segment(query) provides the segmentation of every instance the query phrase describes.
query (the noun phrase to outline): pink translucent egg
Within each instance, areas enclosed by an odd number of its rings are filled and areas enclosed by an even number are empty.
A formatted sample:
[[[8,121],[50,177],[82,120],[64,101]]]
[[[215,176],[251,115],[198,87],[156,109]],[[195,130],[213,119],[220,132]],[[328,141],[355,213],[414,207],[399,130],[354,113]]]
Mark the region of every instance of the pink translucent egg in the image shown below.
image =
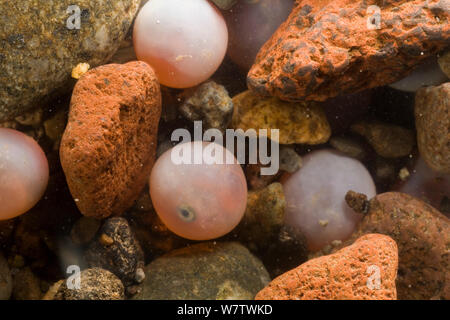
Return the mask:
[[[208,79],[219,67],[226,53],[228,38],[228,33],[225,21],[219,10],[206,0],[149,0],[137,15],[133,33],[135,53],[138,59],[146,62],[153,67],[161,84],[176,88],[185,88],[194,86]]]
[[[263,45],[273,34],[290,13],[294,4],[294,0],[240,0],[232,9],[225,13],[225,17],[229,30],[230,40],[228,54],[234,62],[246,71],[250,69],[256,57],[258,52]]]
[[[241,167],[229,151],[217,144],[197,141],[187,143],[182,146],[191,150],[191,160],[200,159],[208,151],[207,146],[212,145],[216,146],[224,155],[234,159],[234,163],[227,164],[219,154],[213,154],[213,162],[198,164],[184,164],[173,160],[173,155],[181,145],[167,151],[158,159],[153,168],[150,178],[150,194],[155,210],[165,225],[173,232],[182,237],[193,240],[209,240],[225,235],[236,227],[242,218],[246,208],[247,198],[247,186],[245,176]]]
[[[362,216],[349,208],[345,201],[346,192],[351,190],[365,194],[370,198],[376,195],[376,189],[372,178],[366,168],[359,161],[345,156],[333,150],[322,150],[312,152],[303,158],[303,166],[296,172],[284,180],[283,184],[286,200],[286,207],[285,220],[286,224],[303,233],[307,240],[309,249],[315,252],[335,240],[345,240],[351,235]]]
[[[49,169],[47,160],[43,151],[35,140],[20,132],[12,129],[0,128],[0,220],[5,220],[13,218],[26,212],[34,206],[40,199],[43,195],[47,186],[49,175]]]
[[[441,174],[434,171],[425,163],[421,157],[419,157],[414,167],[410,172],[410,175],[405,182],[396,187],[400,192],[406,193],[424,201],[436,208],[439,209],[442,201],[445,197],[450,198],[450,175]]]

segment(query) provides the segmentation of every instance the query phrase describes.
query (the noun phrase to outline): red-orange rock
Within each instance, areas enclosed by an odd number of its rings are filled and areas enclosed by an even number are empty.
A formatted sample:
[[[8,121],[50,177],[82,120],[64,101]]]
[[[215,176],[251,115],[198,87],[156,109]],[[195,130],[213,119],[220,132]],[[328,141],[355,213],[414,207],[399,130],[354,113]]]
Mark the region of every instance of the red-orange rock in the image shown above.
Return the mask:
[[[260,51],[253,66],[248,75],[248,87],[260,95],[273,95],[285,100],[300,100],[304,99],[322,101],[340,94],[348,94],[361,90],[395,82],[408,74],[412,68],[426,58],[448,46],[450,39],[449,6],[447,1],[437,0],[387,0],[383,1],[337,0],[304,0],[296,2],[296,6],[289,17]],[[381,15],[378,23],[378,8]]]
[[[161,98],[160,87],[152,68],[143,62],[131,62],[123,65],[112,64],[99,67],[88,72],[78,81],[73,92],[68,123],[61,142],[60,155],[61,161],[71,193],[83,215],[99,218],[104,218],[111,215],[120,215],[133,204],[146,183],[155,159],[158,126],[161,112]]]
[[[365,234],[377,233],[389,236],[395,240],[398,247],[399,261],[397,283],[398,298],[402,300],[406,299],[415,300],[442,299],[446,300],[450,299],[450,257],[449,253],[450,243],[450,220],[440,212],[424,202],[406,194],[398,192],[387,192],[378,195],[362,206],[365,215],[350,239],[343,244],[349,243]],[[352,197],[346,197],[347,203],[357,211],[362,211],[351,203]]]
[[[333,300],[356,299],[371,299],[376,300],[383,299],[387,300],[396,299],[396,292],[395,281],[397,272],[398,260],[397,245],[390,237],[378,234],[369,234],[360,238],[351,245],[333,254],[313,259],[286,273],[273,280],[269,285],[258,293],[256,297],[257,300],[305,300],[320,299]]]

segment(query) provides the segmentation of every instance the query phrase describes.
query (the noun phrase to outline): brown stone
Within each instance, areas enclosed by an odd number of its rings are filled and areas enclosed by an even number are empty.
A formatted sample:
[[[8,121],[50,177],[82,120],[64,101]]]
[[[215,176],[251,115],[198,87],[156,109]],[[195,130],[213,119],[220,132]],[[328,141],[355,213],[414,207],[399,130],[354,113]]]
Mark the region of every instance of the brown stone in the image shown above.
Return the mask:
[[[361,121],[351,126],[352,131],[365,137],[368,142],[373,148],[377,154],[385,158],[397,158],[407,156],[410,154],[415,144],[415,137],[413,131],[399,126],[375,121],[371,122]]]
[[[378,195],[370,200],[369,211],[347,243],[369,233],[378,233],[388,235],[396,241],[399,251],[399,264],[397,281],[398,299],[427,299],[439,297],[445,299],[450,299],[450,258],[448,251],[450,244],[450,220],[435,209],[427,204],[406,194],[395,192],[388,192]]]
[[[154,162],[157,142],[157,133],[161,110],[161,99],[160,88],[153,70],[143,62],[132,62],[122,65],[116,64],[106,65],[89,71],[77,82],[72,96],[69,120],[61,142],[60,157],[69,187],[79,209],[84,215],[99,218],[121,214],[132,205],[145,185]]]
[[[450,174],[450,82],[434,87],[429,87],[421,89],[417,92],[415,102],[415,116],[418,146],[420,153],[428,165],[437,172]]]
[[[243,218],[236,230],[240,241],[245,243],[251,248],[257,248],[264,249],[268,247],[273,240],[279,233],[284,223],[284,215],[286,204],[282,184],[275,182],[263,189],[255,191],[249,191],[246,210]]]
[[[12,297],[13,296],[14,300],[38,300],[42,298],[42,294],[40,286],[40,280],[32,271],[29,267],[25,267],[17,272],[13,277],[14,281]]]
[[[291,103],[283,101],[277,98],[262,98],[254,94],[250,91],[245,91],[233,97],[234,109],[232,125],[235,129],[241,129],[245,131],[254,129],[259,134],[259,129],[267,129],[267,136],[271,138],[271,129],[279,129],[279,144],[306,144],[313,145],[326,143],[330,137],[331,133],[331,129],[321,104],[314,102],[303,102]]]
[[[212,128],[218,129],[224,132],[231,122],[233,111],[233,102],[224,86],[218,84],[213,81],[208,81],[196,87],[185,90],[180,96],[180,99],[185,99],[179,108],[180,113],[189,120],[194,121],[202,121],[202,125],[204,130]]]
[[[426,58],[438,52],[448,46],[450,33],[448,1],[436,0],[388,0],[384,1],[334,0],[298,0],[292,13],[260,51],[253,66],[248,75],[248,86],[254,92],[264,96],[273,95],[285,100],[296,101],[303,99],[321,101],[342,94],[347,94],[395,82],[406,76],[412,69]],[[379,6],[381,17],[378,30],[376,13],[369,8],[373,5]]]
[[[375,300],[384,299],[388,300],[396,299],[396,293],[395,280],[397,272],[398,259],[396,243],[389,237],[378,234],[369,234],[360,238],[353,244],[340,250],[336,253],[310,260],[296,268],[287,272],[275,279],[265,288],[257,294],[256,300],[306,300],[319,299],[324,300],[371,299]]]
[[[89,267],[99,267],[112,272],[121,279],[123,284],[126,286],[132,285],[135,280],[137,270],[144,267],[144,255],[141,248],[126,219],[119,217],[114,217],[106,220],[100,231],[100,236],[90,244],[85,252],[85,258]]]

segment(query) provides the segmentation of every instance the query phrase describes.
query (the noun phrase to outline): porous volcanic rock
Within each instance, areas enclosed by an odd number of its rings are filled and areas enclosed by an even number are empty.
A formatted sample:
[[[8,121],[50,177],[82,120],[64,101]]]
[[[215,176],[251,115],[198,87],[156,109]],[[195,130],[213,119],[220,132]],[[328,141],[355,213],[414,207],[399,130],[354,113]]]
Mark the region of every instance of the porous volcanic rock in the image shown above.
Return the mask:
[[[296,268],[283,274],[274,280],[256,295],[257,300],[300,300],[324,299],[328,300],[367,299],[379,300],[384,299],[389,300],[396,299],[396,293],[395,280],[397,272],[398,256],[396,243],[390,237],[378,234],[369,234],[358,239],[351,245],[342,249],[336,253],[310,260]]]
[[[366,234],[371,233],[378,233],[388,235],[397,242],[399,254],[399,262],[397,282],[398,299],[429,299],[433,298],[450,299],[450,258],[448,250],[450,246],[450,220],[440,212],[424,202],[406,194],[397,192],[387,192],[378,195],[370,200],[364,207],[367,213],[352,236],[343,246]],[[350,199],[346,197],[347,203],[351,206]]]
[[[61,142],[60,153],[61,163],[72,195],[79,209],[84,215],[99,218],[120,214],[133,205],[146,183],[155,159],[158,126],[161,112],[161,99],[160,86],[152,69],[145,62],[131,62],[123,65],[112,64],[99,67],[88,72],[80,79],[75,87],[72,97],[68,123]]]
[[[392,83],[405,77],[412,69],[426,58],[444,49],[450,42],[450,25],[449,21],[450,7],[447,0],[387,0],[382,2],[373,0],[364,1],[354,0],[305,0],[297,2],[291,14],[267,43],[262,47],[248,76],[248,86],[254,92],[264,96],[273,95],[285,100],[295,101],[304,99],[322,101],[341,94],[349,94],[365,89]]]

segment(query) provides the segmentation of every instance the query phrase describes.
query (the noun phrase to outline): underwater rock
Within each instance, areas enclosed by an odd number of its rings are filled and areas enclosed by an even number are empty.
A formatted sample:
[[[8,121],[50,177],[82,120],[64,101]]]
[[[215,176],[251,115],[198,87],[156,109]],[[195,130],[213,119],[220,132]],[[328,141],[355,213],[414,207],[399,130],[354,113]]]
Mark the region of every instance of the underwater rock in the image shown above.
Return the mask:
[[[90,242],[95,236],[97,232],[101,226],[101,221],[90,217],[83,216],[76,221],[71,230],[70,236],[73,243],[79,245],[84,245]]]
[[[0,300],[8,300],[10,297],[12,292],[13,286],[13,282],[8,264],[2,253],[0,251]]]
[[[387,158],[397,158],[410,155],[411,152],[415,144],[415,139],[414,132],[408,129],[395,125],[375,121],[373,122],[361,121],[351,126],[351,131],[352,131],[363,136],[374,149],[378,155]]]
[[[29,267],[25,267],[13,275],[13,292],[12,296],[14,300],[38,300],[42,298],[43,294],[41,290],[41,281],[32,271]]]
[[[89,269],[83,270],[80,275],[80,288],[76,290],[70,289],[67,286],[67,281],[64,281],[59,287],[57,292],[53,298],[55,300],[124,300],[124,288],[122,282],[112,273],[106,270],[98,268]]]
[[[375,196],[365,206],[367,213],[350,239],[344,245],[350,243],[365,234],[372,233],[378,233],[388,235],[397,242],[399,254],[399,262],[397,282],[398,299],[429,299],[435,297],[440,297],[444,299],[450,299],[450,282],[448,277],[450,273],[450,264],[448,250],[450,243],[450,220],[428,204],[406,194],[395,192],[388,192]],[[352,200],[346,196],[346,200]]]
[[[232,98],[235,107],[234,111],[232,124],[235,129],[241,129],[245,131],[249,129],[268,129],[268,135],[270,138],[270,129],[279,129],[279,144],[290,144],[297,143],[314,145],[327,142],[331,134],[331,130],[323,109],[318,103],[312,102],[305,102],[291,103],[282,101],[276,98],[262,98],[253,94],[251,91],[245,91]]]
[[[417,92],[415,100],[415,118],[416,122],[418,147],[421,155],[427,164],[435,171],[442,173],[450,174],[450,82],[438,86],[423,88]]]
[[[77,0],[75,6],[72,0],[49,1],[45,0],[24,0],[19,2],[1,1],[0,6],[1,17],[0,22],[0,37],[1,41],[0,62],[0,121],[8,120],[23,113],[29,109],[43,104],[56,91],[67,92],[73,84],[71,80],[71,70],[81,62],[86,62],[95,67],[108,61],[116,50],[127,32],[138,9],[140,0],[107,0],[102,2],[90,0]]]
[[[430,56],[437,53],[448,45],[450,37],[449,10],[447,1],[437,0],[405,0],[395,1],[389,0],[384,2],[351,0],[329,1],[304,0],[297,1],[292,13],[260,51],[253,66],[248,75],[248,86],[255,93],[265,96],[272,95],[288,101],[297,101],[303,99],[321,101],[338,95],[351,93],[391,83],[404,78],[413,68]]]
[[[132,206],[146,183],[155,159],[158,126],[161,112],[161,100],[160,87],[153,71],[145,62],[131,62],[123,65],[114,64],[102,66],[87,72],[78,82],[73,92],[68,123],[61,142],[60,153],[61,163],[72,195],[79,209],[84,215],[99,218],[122,214],[127,209]]]
[[[357,140],[352,137],[342,136],[333,136],[329,142],[331,146],[335,149],[348,156],[359,160],[363,160],[366,156],[366,152],[361,144]]]
[[[225,132],[225,130],[230,124],[233,112],[233,102],[224,86],[218,84],[213,81],[208,81],[195,88],[186,90],[183,94],[186,98],[179,108],[181,114],[191,121],[202,121],[203,129],[206,130],[211,128],[215,128]]]
[[[99,267],[112,272],[121,279],[125,286],[132,285],[135,281],[138,270],[144,268],[144,256],[142,250],[133,233],[126,219],[119,217],[115,217],[107,219],[100,230],[100,234],[95,241],[90,244],[85,254],[85,257],[89,267]]]
[[[279,165],[279,169],[289,173],[293,173],[295,172],[302,167],[302,159],[295,150],[294,147],[288,146],[281,146],[280,148]]]
[[[238,235],[240,240],[250,244],[248,245],[263,250],[269,246],[273,239],[277,237],[284,223],[284,213],[286,204],[282,185],[276,182],[271,184],[263,189],[255,191],[248,191],[247,207],[242,220],[235,231]]]
[[[442,71],[450,78],[450,51],[447,51],[438,58],[438,63]]]
[[[42,298],[42,300],[54,300],[55,296],[57,293],[62,284],[66,281],[64,280],[60,280],[49,287],[47,291]]]
[[[205,300],[250,299],[270,281],[269,275],[261,262],[244,247],[236,242],[219,243],[215,242],[206,242],[173,251],[151,262],[145,269],[146,277],[142,285],[142,290],[132,298],[138,300],[151,300],[155,299],[170,300],[190,300],[194,299]]]
[[[280,170],[277,174],[271,175],[261,175],[261,169],[268,166],[258,163],[256,164],[246,164],[244,171],[247,181],[249,189],[257,190],[264,188],[276,180],[281,176]]]
[[[397,247],[395,241],[389,237],[378,234],[369,234],[358,239],[351,245],[333,254],[313,259],[286,273],[273,280],[269,285],[257,294],[256,300],[314,300],[318,299],[335,300],[396,300],[396,288],[395,283],[398,261]],[[377,273],[382,279],[376,279]]]
[[[223,10],[227,10],[231,8],[236,4],[237,0],[212,0],[213,3],[218,7]]]

